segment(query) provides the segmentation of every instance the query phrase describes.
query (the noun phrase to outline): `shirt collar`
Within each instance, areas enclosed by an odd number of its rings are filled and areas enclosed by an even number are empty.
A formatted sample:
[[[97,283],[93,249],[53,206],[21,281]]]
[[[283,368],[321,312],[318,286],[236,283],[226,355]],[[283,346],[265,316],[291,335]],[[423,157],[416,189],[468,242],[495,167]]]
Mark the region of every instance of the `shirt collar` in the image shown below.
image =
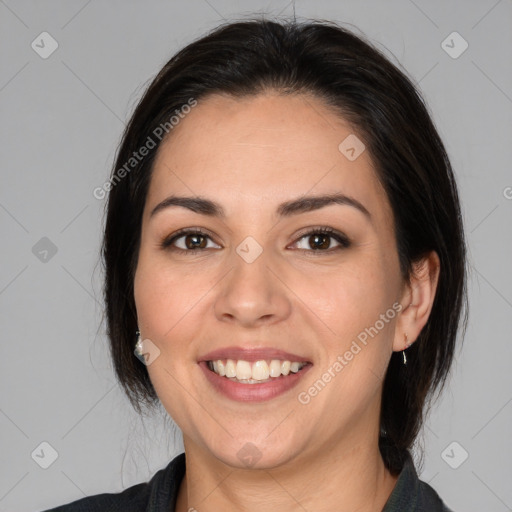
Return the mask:
[[[426,484],[419,480],[412,457],[409,450],[392,493],[381,512],[401,512],[405,510],[409,512],[418,512],[440,510],[450,510],[444,507],[436,492]],[[185,453],[181,453],[172,460],[167,467],[156,474],[152,480],[151,491],[146,512],[167,512],[175,510],[179,488],[185,474]],[[431,505],[435,508],[427,508]]]

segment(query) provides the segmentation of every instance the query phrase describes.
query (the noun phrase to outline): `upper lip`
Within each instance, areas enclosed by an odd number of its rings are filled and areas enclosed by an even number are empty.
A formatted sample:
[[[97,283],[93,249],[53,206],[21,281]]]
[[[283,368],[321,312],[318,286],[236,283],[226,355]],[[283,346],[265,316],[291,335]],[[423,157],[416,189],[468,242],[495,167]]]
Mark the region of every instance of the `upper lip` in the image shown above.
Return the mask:
[[[310,362],[308,358],[285,351],[274,348],[247,348],[234,346],[217,349],[199,357],[197,362],[208,361],[213,361],[226,359],[239,360],[244,360],[250,362],[254,362],[260,360],[270,360],[274,359],[279,360],[285,360],[299,362]]]

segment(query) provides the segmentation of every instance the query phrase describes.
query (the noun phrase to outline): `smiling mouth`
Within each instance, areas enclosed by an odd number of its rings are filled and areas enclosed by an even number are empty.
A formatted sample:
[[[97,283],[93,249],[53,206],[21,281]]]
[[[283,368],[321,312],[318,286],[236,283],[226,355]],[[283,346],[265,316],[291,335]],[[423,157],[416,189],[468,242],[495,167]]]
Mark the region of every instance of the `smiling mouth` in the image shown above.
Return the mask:
[[[266,360],[260,360],[252,362],[240,359],[236,360],[232,359],[217,359],[219,360],[207,361],[207,366],[211,371],[220,376],[232,381],[247,384],[259,384],[283,378],[290,374],[295,374],[299,372],[306,366],[312,363],[276,359]]]

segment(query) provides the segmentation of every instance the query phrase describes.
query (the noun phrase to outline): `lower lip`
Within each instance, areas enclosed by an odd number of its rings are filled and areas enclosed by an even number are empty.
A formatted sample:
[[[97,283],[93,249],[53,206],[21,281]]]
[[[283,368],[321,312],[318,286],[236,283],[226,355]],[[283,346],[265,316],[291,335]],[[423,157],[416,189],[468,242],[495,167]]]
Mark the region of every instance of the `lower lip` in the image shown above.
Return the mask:
[[[208,368],[208,363],[202,360],[199,364],[206,377],[216,390],[225,396],[233,400],[245,402],[260,402],[272,399],[292,389],[302,378],[312,366],[312,364],[307,364],[298,373],[291,373],[286,376],[282,375],[269,381],[256,384],[246,384],[230,380],[217,374]]]

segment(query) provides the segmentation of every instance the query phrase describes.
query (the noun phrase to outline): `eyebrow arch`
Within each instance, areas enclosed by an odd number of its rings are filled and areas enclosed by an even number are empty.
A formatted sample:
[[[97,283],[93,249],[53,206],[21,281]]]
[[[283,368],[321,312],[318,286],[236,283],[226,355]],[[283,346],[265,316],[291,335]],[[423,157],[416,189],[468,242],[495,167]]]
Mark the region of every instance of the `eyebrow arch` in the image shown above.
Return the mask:
[[[353,207],[361,212],[371,220],[371,214],[359,201],[349,196],[339,193],[325,195],[315,196],[304,196],[293,200],[287,201],[279,205],[276,211],[279,217],[289,217],[289,216],[319,209],[332,204],[348,205]],[[221,205],[211,200],[199,197],[169,196],[154,207],[150,214],[150,218],[159,212],[171,206],[177,206],[185,208],[199,214],[222,218],[225,218],[225,214]]]

